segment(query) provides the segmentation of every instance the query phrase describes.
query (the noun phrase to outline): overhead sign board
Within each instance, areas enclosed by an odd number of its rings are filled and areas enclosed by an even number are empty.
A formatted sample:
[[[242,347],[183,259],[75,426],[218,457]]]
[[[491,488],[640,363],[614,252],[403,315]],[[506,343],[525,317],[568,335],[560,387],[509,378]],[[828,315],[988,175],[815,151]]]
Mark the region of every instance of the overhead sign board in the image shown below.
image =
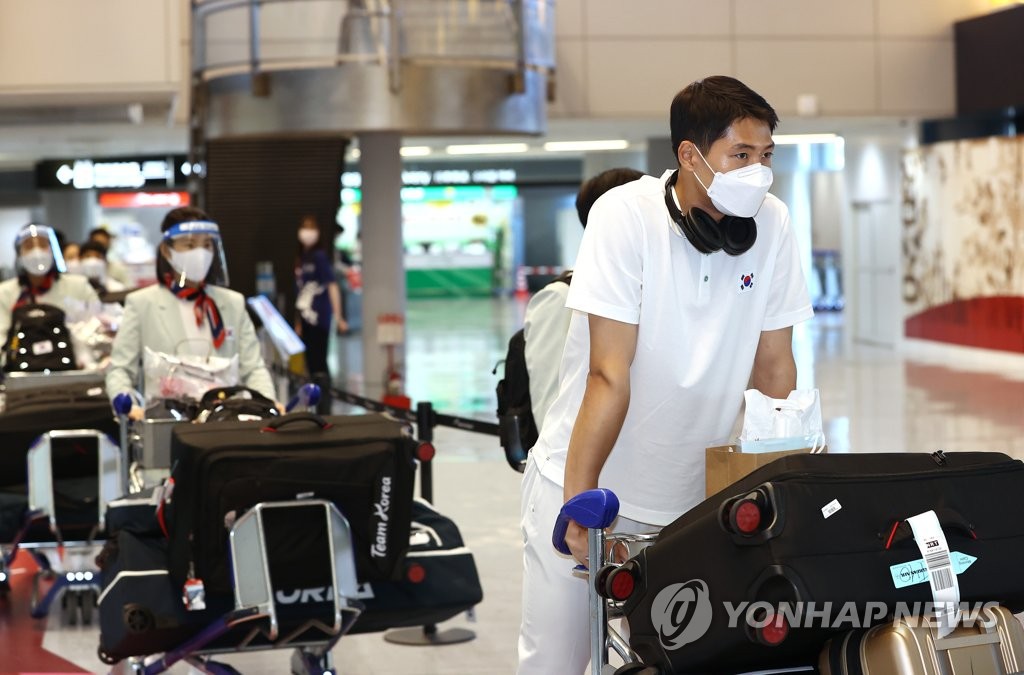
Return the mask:
[[[155,156],[111,158],[90,158],[43,160],[36,164],[36,186],[41,189],[76,189],[131,190],[183,187],[188,176],[193,171],[185,155]]]

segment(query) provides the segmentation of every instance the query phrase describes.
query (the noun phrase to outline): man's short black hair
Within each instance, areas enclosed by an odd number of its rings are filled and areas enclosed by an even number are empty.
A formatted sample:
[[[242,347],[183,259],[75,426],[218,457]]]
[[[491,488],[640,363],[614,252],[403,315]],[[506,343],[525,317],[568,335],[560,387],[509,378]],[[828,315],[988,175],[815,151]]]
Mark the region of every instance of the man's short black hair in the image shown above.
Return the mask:
[[[81,257],[88,252],[99,253],[105,260],[107,256],[107,248],[99,242],[95,240],[89,240],[79,246],[79,256]]]
[[[108,229],[101,227],[96,227],[89,231],[88,235],[87,240],[91,241],[95,239],[95,237],[100,236],[106,237],[108,241],[112,239],[113,235]]]
[[[630,168],[621,167],[606,170],[589,179],[583,183],[576,197],[575,205],[580,222],[585,229],[591,208],[598,198],[612,188],[636,180],[645,175],[643,172]]]
[[[161,226],[161,232],[165,232],[175,225],[186,222],[195,221],[212,221],[212,219],[204,210],[191,206],[178,207],[168,212],[164,217]]]
[[[738,120],[750,118],[765,122],[773,133],[779,120],[775,111],[764,98],[735,78],[724,76],[712,76],[692,83],[677,94],[670,107],[670,125],[673,154],[677,156],[679,144],[686,139],[696,144],[702,153],[706,153],[714,142],[725,135],[727,129]]]

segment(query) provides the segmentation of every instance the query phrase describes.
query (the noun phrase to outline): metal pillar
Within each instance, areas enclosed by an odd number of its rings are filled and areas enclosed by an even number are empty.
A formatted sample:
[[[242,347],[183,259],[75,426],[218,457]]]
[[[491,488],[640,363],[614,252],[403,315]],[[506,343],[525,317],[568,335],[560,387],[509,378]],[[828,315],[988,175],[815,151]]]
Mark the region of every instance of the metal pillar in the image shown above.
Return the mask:
[[[404,318],[406,306],[406,289],[403,253],[401,212],[402,163],[400,154],[401,134],[388,132],[375,133],[359,135],[360,159],[359,166],[362,177],[362,205],[360,223],[363,287],[363,344],[365,393],[372,398],[384,393],[389,366],[387,352],[378,342],[377,328],[378,316],[398,314]],[[404,374],[404,338],[402,344],[395,345],[392,351],[393,365]]]

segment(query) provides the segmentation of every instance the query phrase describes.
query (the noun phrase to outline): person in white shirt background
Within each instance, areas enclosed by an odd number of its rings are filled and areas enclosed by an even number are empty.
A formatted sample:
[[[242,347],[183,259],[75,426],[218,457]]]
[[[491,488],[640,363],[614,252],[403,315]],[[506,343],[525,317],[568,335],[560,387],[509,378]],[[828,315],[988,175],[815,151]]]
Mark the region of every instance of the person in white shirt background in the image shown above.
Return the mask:
[[[95,242],[102,246],[106,253],[107,267],[106,277],[126,287],[133,287],[134,283],[128,270],[125,266],[114,254],[112,249],[115,235],[110,230],[105,227],[98,227],[91,230],[88,235],[87,242]]]
[[[540,430],[545,415],[557,393],[559,369],[572,311],[565,306],[572,271],[568,270],[557,279],[549,283],[531,297],[526,309],[524,321],[525,357],[529,379],[531,406],[536,427]],[[584,182],[577,194],[575,205],[580,223],[585,230],[590,210],[597,198],[613,187],[638,179],[646,174],[635,169],[620,167],[606,170]]]
[[[115,293],[127,290],[126,285],[109,276],[108,269],[107,250],[97,241],[91,240],[79,246],[78,272],[87,278],[95,290],[100,294]]]
[[[521,511],[524,542],[523,616],[518,646],[520,673],[580,675],[589,660],[587,583],[569,573],[575,560],[557,553],[551,542],[552,527],[563,503],[586,489],[605,487],[616,492],[621,506],[612,530],[633,533],[656,531],[704,499],[704,448],[730,434],[749,382],[768,396],[784,399],[796,385],[796,367],[792,352],[792,326],[813,314],[786,205],[768,193],[772,181],[771,162],[777,115],[765,99],[733,77],[715,76],[691,83],[675,96],[669,111],[672,147],[679,169],[612,188],[597,200],[588,218],[566,303],[573,311],[561,365],[559,392],[546,415],[523,477]],[[565,540],[576,561],[587,564],[586,529],[571,521]]]

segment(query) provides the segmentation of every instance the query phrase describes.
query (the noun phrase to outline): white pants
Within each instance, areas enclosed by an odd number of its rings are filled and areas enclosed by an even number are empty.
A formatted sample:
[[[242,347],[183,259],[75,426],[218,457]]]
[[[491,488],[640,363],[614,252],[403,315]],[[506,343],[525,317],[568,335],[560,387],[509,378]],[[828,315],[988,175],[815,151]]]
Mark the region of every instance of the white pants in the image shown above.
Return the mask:
[[[532,454],[524,473],[521,504],[521,525],[524,542],[524,563],[522,605],[522,620],[518,645],[518,675],[583,675],[589,662],[590,648],[590,634],[587,580],[573,575],[572,570],[576,563],[571,557],[561,555],[554,549],[551,540],[554,523],[563,504],[563,487],[542,476]],[[661,528],[619,517],[612,526],[613,531],[634,534],[651,532]]]

